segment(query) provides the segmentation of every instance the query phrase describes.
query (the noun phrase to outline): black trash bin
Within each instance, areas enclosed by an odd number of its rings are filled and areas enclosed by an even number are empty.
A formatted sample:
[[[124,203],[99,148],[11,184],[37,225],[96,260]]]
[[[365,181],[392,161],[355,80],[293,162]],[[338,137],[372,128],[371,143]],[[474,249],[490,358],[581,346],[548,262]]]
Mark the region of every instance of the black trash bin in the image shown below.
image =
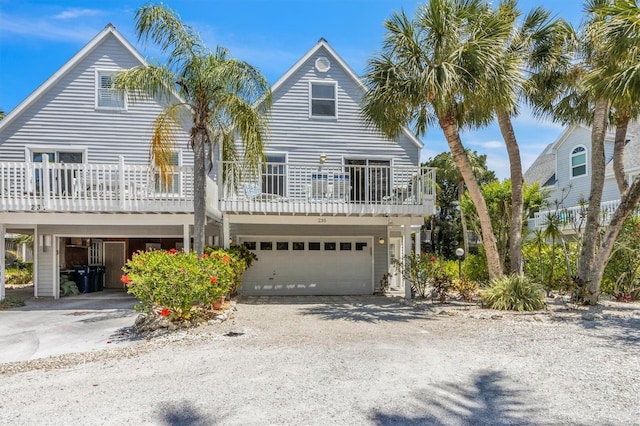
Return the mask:
[[[85,265],[74,265],[74,273],[75,281],[79,291],[82,293],[88,293],[92,291],[90,281],[90,270],[89,266]]]
[[[97,266],[95,265],[90,265],[89,268],[89,288],[90,288],[89,292],[96,292],[97,290]]]
[[[97,265],[96,268],[96,291],[102,291],[104,287],[104,283],[105,267],[104,265]]]

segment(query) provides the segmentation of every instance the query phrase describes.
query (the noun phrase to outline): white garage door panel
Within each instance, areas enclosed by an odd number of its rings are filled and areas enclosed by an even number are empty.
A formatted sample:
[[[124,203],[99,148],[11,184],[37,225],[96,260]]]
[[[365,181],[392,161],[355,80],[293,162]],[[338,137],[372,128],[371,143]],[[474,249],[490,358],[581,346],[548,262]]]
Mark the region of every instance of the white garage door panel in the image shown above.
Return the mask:
[[[356,237],[324,238],[312,237],[241,237],[240,242],[255,242],[258,259],[245,273],[243,277],[242,293],[248,295],[326,295],[371,294],[373,290],[372,279],[372,242],[370,238]],[[260,250],[260,243],[265,241],[272,242],[272,250]],[[276,250],[278,242],[289,242],[289,250]],[[304,250],[293,250],[293,242],[305,242]],[[321,250],[309,250],[309,242],[320,242]],[[325,242],[336,243],[336,250],[325,250]],[[351,250],[340,250],[340,242],[351,243]],[[356,250],[356,243],[367,243],[363,250]]]

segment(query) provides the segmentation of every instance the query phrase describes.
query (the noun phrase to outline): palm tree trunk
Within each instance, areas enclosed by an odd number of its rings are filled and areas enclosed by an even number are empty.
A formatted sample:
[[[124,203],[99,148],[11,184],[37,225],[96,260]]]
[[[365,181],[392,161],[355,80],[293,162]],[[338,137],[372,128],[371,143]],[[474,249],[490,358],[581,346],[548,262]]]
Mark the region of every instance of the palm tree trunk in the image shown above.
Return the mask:
[[[510,163],[510,174],[512,189],[512,204],[511,219],[509,235],[510,269],[511,273],[519,275],[523,275],[522,238],[523,216],[524,202],[523,187],[524,183],[520,153],[519,148],[512,125],[510,116],[504,111],[498,111],[497,116],[499,125],[507,150]]]
[[[495,239],[485,199],[482,194],[481,189],[474,176],[473,170],[464,150],[460,137],[455,116],[452,109],[443,114],[438,116],[439,124],[442,129],[457,167],[464,180],[477,212],[481,228],[482,238],[487,260],[489,279],[492,280],[501,277],[503,273]]]
[[[592,281],[587,284],[587,288],[589,292],[588,304],[593,304],[597,303],[600,290],[600,286],[604,271],[613,250],[616,239],[623,226],[625,221],[633,212],[637,208],[640,201],[640,180],[636,180],[622,196],[620,204],[616,210],[608,226],[599,248],[598,256],[594,261],[592,268]]]
[[[591,186],[582,248],[578,268],[578,277],[585,282],[590,293],[588,303],[597,303],[600,283],[595,281],[593,273],[594,259],[596,254],[602,194],[604,183],[605,160],[604,149],[604,142],[610,106],[606,99],[597,99],[595,105],[591,141],[592,150],[591,155]]]
[[[614,146],[613,165],[614,172],[619,191],[621,195],[624,193],[628,186],[628,184],[625,178],[624,159],[624,152],[626,141],[627,130],[630,119],[626,116],[619,119],[616,126]]]
[[[207,138],[206,128],[196,126],[193,130],[194,170],[194,228],[193,232],[194,242],[194,250],[198,256],[202,256],[204,252],[206,217],[206,199],[205,146]]]

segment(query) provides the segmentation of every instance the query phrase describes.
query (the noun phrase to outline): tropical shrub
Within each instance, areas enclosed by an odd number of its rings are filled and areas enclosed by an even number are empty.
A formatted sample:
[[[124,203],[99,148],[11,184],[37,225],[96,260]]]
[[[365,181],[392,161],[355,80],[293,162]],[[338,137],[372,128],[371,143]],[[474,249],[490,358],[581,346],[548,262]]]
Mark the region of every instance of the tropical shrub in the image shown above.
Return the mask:
[[[543,286],[526,276],[514,275],[509,275],[497,279],[491,282],[489,287],[484,290],[482,294],[482,304],[490,308],[501,310],[530,311],[542,309],[545,305],[545,294]]]
[[[412,251],[411,255],[405,256],[405,262],[402,262],[398,259],[393,259],[393,264],[397,271],[401,273],[409,280],[413,294],[423,298],[429,297],[430,295],[441,301],[445,301],[452,286],[452,279],[446,272],[444,266],[446,261],[439,261],[433,254],[423,253],[416,255]]]
[[[602,281],[601,291],[611,295],[619,301],[628,301],[637,300],[640,296],[640,218],[632,216],[626,220],[621,231],[616,240],[615,246],[609,261],[605,269]]]
[[[225,250],[218,247],[205,247],[204,253],[217,259],[227,254],[230,258],[230,266],[232,271],[231,282],[229,288],[229,293],[233,295],[236,293],[242,282],[242,277],[245,270],[252,266],[254,261],[258,260],[257,256],[244,245],[235,245]]]
[[[477,297],[479,292],[479,287],[477,282],[465,279],[466,278],[461,278],[454,281],[454,291],[456,291],[462,300],[466,302],[473,302],[475,297]]]
[[[5,283],[10,285],[23,284],[30,284],[33,282],[33,278],[32,267],[25,267],[21,268],[10,268],[5,271]]]
[[[223,251],[216,251],[213,255],[205,254],[200,258],[193,252],[188,253],[172,249],[168,251],[163,250],[141,251],[136,252],[123,268],[124,275],[120,278],[127,286],[128,292],[136,296],[141,302],[135,308],[149,314],[159,314],[170,319],[189,319],[208,315],[214,302],[229,292],[233,282],[234,273],[231,263],[232,257]]]

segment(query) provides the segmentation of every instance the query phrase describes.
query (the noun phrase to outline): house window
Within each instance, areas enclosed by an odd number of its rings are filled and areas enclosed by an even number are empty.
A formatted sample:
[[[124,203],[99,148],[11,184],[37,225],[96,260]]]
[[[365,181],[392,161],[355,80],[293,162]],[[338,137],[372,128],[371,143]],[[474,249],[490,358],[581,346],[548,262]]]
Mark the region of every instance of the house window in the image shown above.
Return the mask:
[[[155,192],[162,193],[168,193],[178,194],[180,193],[181,179],[181,172],[177,171],[173,171],[163,178],[160,173],[155,173]],[[181,165],[181,157],[179,151],[172,151],[168,159],[169,166],[178,167]]]
[[[337,117],[337,102],[336,98],[337,86],[335,82],[328,83],[310,82],[310,117],[320,117],[333,118]]]
[[[587,174],[586,149],[584,146],[578,146],[574,148],[571,154],[571,177],[573,178],[585,175]]]
[[[114,82],[116,71],[97,71],[96,98],[96,108],[122,109],[126,109],[125,96],[124,92],[116,90],[114,86]]]
[[[286,172],[285,168],[286,156],[285,154],[266,154],[266,163],[263,167],[262,180],[262,193],[285,196],[286,192]]]
[[[73,151],[51,150],[29,149],[31,162],[36,163],[42,163],[46,157],[48,163],[75,164],[83,163],[85,151]],[[77,170],[71,169],[56,168],[49,171],[49,186],[48,190],[58,194],[70,194],[75,179],[77,174]],[[40,194],[46,188],[42,188],[42,174],[40,169],[35,169],[33,186],[30,190]]]

